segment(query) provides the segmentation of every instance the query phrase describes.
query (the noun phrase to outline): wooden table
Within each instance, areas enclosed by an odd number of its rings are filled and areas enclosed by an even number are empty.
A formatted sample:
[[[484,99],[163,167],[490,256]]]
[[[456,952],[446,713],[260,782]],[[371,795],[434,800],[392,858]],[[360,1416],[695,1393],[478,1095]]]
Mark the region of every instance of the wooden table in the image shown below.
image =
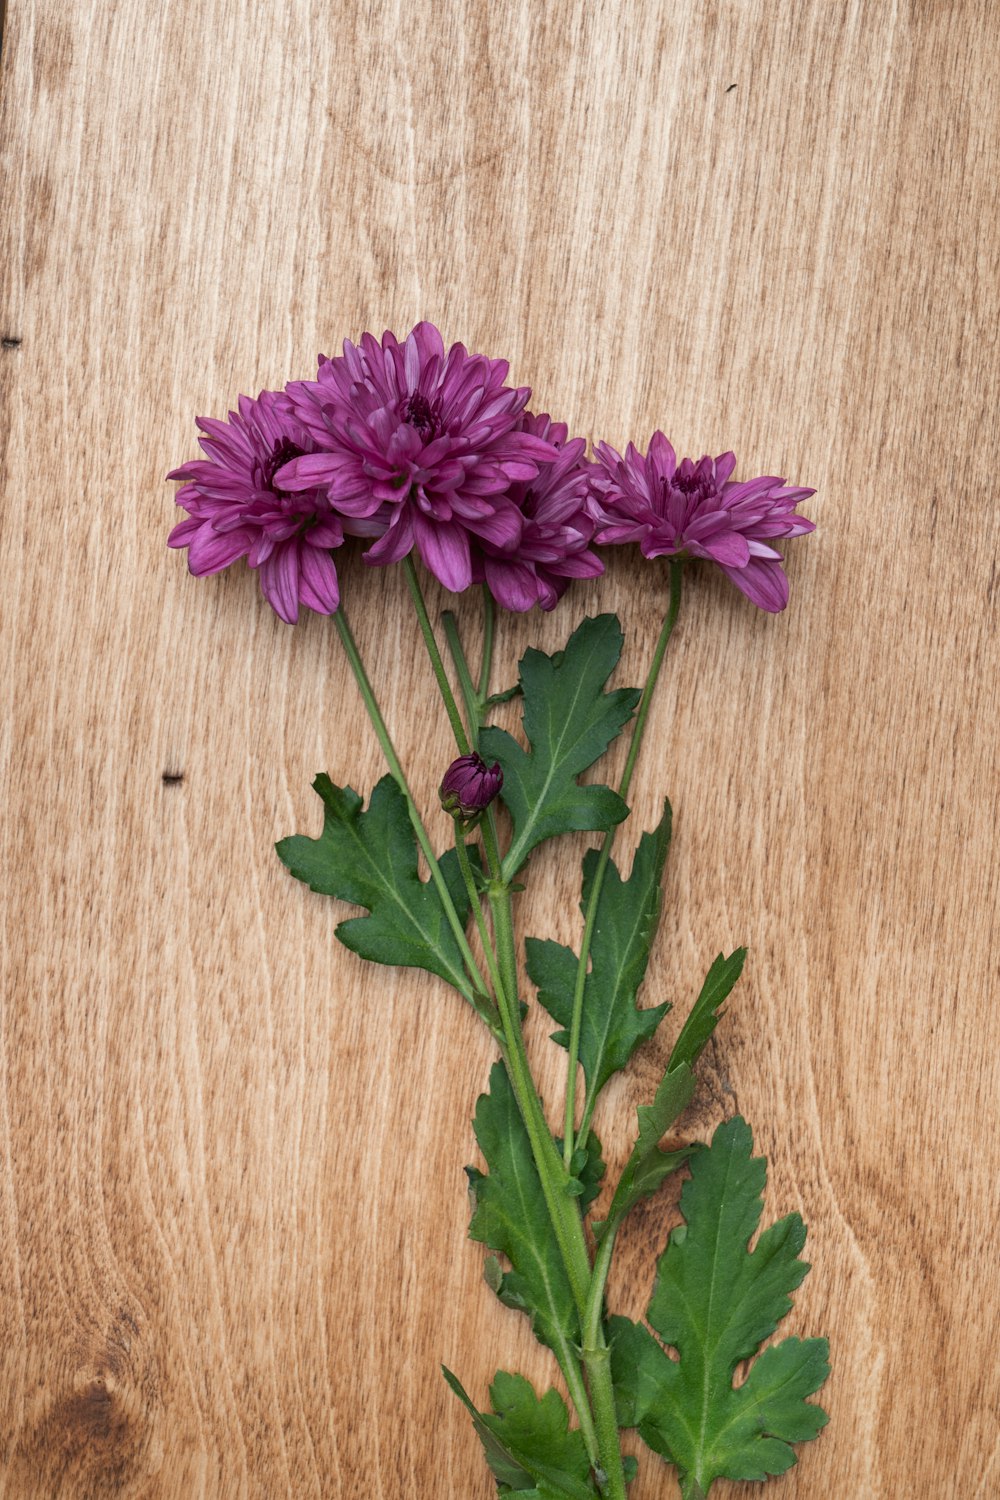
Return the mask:
[[[312,773],[370,788],[381,766],[328,619],[281,625],[244,568],[198,582],[164,543],[175,513],[164,473],[195,453],[192,418],[311,370],[345,336],[430,318],[474,348],[506,356],[540,408],[615,444],[664,426],[684,453],[736,449],[742,475],[772,471],[815,486],[816,536],[788,547],[792,607],[765,618],[708,569],[693,573],[638,779],[632,828],[649,826],[664,791],[677,810],[663,925],[644,997],[687,1004],[715,952],[745,940],[751,955],[689,1124],[701,1134],[739,1107],[771,1160],[768,1214],[803,1211],[813,1266],[787,1331],[832,1336],[831,1425],[769,1497],[991,1497],[1000,1491],[997,1370],[997,790],[998,8],[989,4],[572,3],[400,5],[10,1],[3,70],[3,380],[4,984],[0,1053],[0,1488],[3,1497],[472,1497],[494,1493],[473,1433],[437,1372],[443,1358],[480,1398],[497,1365],[551,1379],[549,1359],[481,1284],[483,1250],[466,1242],[470,1113],[493,1053],[473,1014],[427,975],[365,967],[333,939],[343,909],[293,883],[272,854],[276,837],[319,827]],[[430,798],[450,748],[398,574],[352,564],[345,575],[353,618],[421,798]],[[619,609],[630,633],[621,682],[643,672],[664,603],[664,572],[618,556],[599,585],[576,588],[553,616],[504,619],[498,657],[505,680],[527,642],[556,647],[586,610]],[[524,930],[574,938],[579,839],[543,853],[520,911]],[[673,1209],[658,1199],[629,1224],[611,1303],[638,1315]],[[614,1171],[673,1034],[672,1019],[602,1106],[597,1123]],[[553,1102],[562,1060],[533,1015],[530,1044]],[[650,1458],[632,1492],[640,1500],[675,1494],[668,1472]]]

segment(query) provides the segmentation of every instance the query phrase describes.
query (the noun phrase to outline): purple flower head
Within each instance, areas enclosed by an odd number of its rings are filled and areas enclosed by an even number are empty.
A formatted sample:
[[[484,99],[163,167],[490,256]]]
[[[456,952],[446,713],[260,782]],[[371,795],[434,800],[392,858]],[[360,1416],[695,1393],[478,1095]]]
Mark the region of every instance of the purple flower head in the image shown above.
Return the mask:
[[[204,435],[199,441],[208,458],[191,462],[171,472],[167,478],[187,481],[177,494],[177,503],[188,512],[188,518],[174,527],[168,539],[169,547],[187,547],[189,571],[197,576],[219,572],[242,556],[259,572],[262,591],[277,614],[288,623],[296,623],[300,603],[326,615],[335,611],[339,602],[338,580],[330,549],[342,545],[346,527],[332,508],[323,487],[288,492],[275,480],[278,469],[313,449],[312,439],[296,418],[286,395],[264,390],[256,400],[240,395],[238,412],[230,412],[227,422],[198,417],[197,424]]]
[[[520,512],[507,493],[512,484],[537,478],[540,463],[552,460],[551,446],[518,425],[531,391],[507,386],[508,363],[470,354],[458,343],[445,352],[441,334],[431,323],[419,323],[401,344],[388,330],[380,342],[366,332],[357,347],[345,340],[343,358],[321,359],[316,381],[292,383],[287,389],[299,420],[312,436],[312,451],[288,464],[279,476],[282,485],[294,491],[325,487],[336,510],[361,518],[385,516],[388,529],[364,555],[376,565],[399,561],[415,547],[430,571],[450,590],[461,591],[472,582],[471,537],[502,552],[516,549],[523,528]]]
[[[522,517],[522,535],[514,551],[497,548],[484,539],[474,549],[474,579],[486,582],[496,600],[508,610],[525,611],[537,603],[544,610],[552,610],[572,579],[599,576],[603,571],[603,563],[589,548],[596,527],[587,510],[591,467],[583,458],[587,442],[582,439],[567,440],[568,430],[565,424],[551,422],[547,414],[535,416],[525,411],[519,428],[551,446],[552,459],[539,462],[535,479],[518,481],[507,492]]]
[[[605,443],[598,444],[591,507],[597,523],[597,543],[638,542],[646,558],[683,555],[714,560],[748,598],[767,612],[779,612],[788,602],[788,584],[780,553],[770,544],[776,539],[814,531],[814,522],[793,513],[798,502],[814,493],[814,489],[785,487],[783,479],[769,475],[737,483],[730,480],[736,461],[732,452],[677,464],[675,451],[660,431],[654,433],[645,457],[630,444],[624,458]]]
[[[451,763],[440,785],[439,793],[443,809],[453,816],[465,819],[477,818],[497,796],[503,784],[503,775],[498,762],[489,767],[476,752],[458,758]]]

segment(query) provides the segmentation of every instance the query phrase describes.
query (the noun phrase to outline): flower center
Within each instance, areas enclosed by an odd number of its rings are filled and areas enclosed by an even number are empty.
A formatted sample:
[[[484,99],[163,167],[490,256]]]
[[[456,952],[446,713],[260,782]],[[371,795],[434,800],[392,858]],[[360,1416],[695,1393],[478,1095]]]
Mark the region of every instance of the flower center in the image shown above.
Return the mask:
[[[711,464],[703,459],[697,465],[687,458],[678,466],[671,479],[663,481],[663,491],[665,500],[671,492],[684,496],[689,515],[693,509],[715,496],[717,489]]]
[[[696,474],[686,475],[679,473],[674,476],[673,483],[674,487],[684,493],[690,494],[695,492],[703,487],[702,482]]]
[[[286,464],[303,455],[304,451],[289,438],[283,437],[276,443],[269,457],[261,461],[261,488],[275,489],[273,482],[275,474]],[[291,498],[280,490],[274,492],[285,498]]]
[[[672,481],[673,487],[685,494],[705,493],[709,487],[708,482],[709,476],[705,474],[703,462],[695,465],[690,458],[685,458],[677,468]]]
[[[404,404],[402,414],[405,421],[417,430],[425,443],[432,441],[439,429],[439,413],[428,399],[417,391],[409,397]]]

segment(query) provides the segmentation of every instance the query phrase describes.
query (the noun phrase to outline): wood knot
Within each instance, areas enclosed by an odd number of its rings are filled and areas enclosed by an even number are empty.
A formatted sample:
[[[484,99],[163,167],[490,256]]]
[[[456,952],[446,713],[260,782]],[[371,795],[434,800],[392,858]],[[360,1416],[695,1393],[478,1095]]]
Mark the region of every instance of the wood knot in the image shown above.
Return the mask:
[[[85,1375],[79,1389],[65,1398],[59,1411],[59,1420],[66,1441],[73,1447],[79,1441],[89,1445],[118,1448],[127,1435],[131,1420],[117,1391],[114,1376],[109,1371],[92,1375]]]
[[[126,1309],[121,1309],[55,1398],[43,1398],[42,1409],[25,1430],[9,1473],[16,1493],[54,1495],[69,1492],[90,1495],[127,1489],[139,1474],[148,1472],[148,1451],[160,1408],[156,1363],[143,1344],[137,1322]]]

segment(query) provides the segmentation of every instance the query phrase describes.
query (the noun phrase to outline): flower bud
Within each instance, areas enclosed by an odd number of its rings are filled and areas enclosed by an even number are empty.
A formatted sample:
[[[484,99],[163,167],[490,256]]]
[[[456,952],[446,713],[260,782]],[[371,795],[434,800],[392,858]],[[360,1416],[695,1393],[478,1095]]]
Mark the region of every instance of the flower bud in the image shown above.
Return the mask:
[[[503,777],[499,762],[490,767],[474,752],[454,760],[446,772],[439,789],[442,806],[448,813],[457,818],[469,819],[478,817],[494,799],[502,787]]]

